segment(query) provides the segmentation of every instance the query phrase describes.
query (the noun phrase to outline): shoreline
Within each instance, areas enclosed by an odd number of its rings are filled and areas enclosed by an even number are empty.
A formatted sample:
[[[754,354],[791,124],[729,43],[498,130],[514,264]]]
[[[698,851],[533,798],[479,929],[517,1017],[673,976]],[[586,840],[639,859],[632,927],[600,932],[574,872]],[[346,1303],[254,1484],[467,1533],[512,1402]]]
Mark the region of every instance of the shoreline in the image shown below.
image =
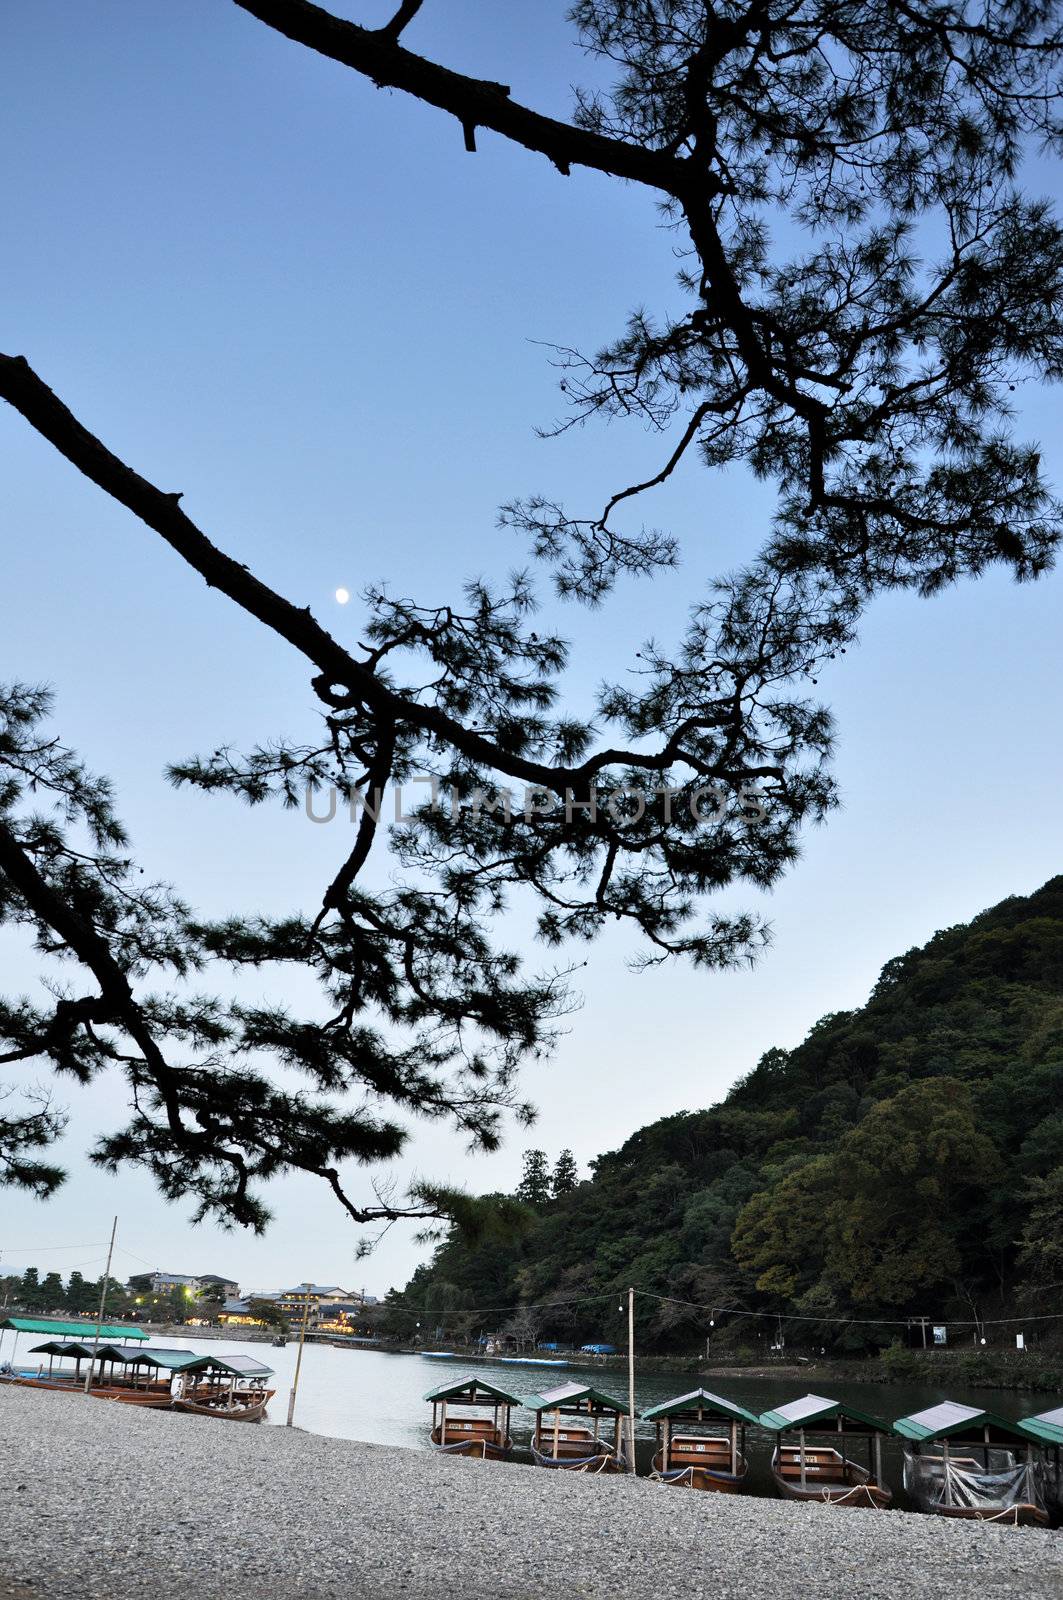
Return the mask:
[[[5,1488],[0,1531],[0,1596],[40,1600],[219,1600],[353,1595],[359,1600],[438,1600],[458,1594],[524,1600],[658,1600],[662,1592],[715,1600],[806,1600],[810,1590],[833,1598],[852,1591],[865,1600],[894,1600],[898,1594],[944,1600],[962,1592],[1043,1600],[1063,1594],[1063,1540],[1052,1530],[1006,1528],[899,1512],[844,1510],[743,1496],[695,1494],[642,1479],[589,1477],[379,1446],[276,1427],[245,1427],[13,1386],[0,1390],[0,1460]]]
[[[956,1350],[923,1355],[913,1352],[904,1362],[872,1357],[856,1360],[823,1358],[788,1361],[706,1362],[703,1356],[661,1355],[637,1355],[638,1371],[671,1372],[690,1378],[784,1380],[811,1379],[851,1383],[920,1385],[931,1388],[950,1383],[973,1389],[994,1389],[1047,1394],[1063,1392],[1063,1358],[1043,1361],[1032,1353],[1018,1360],[1013,1356],[993,1356]],[[584,1370],[626,1373],[627,1359],[624,1353],[602,1356],[575,1352],[561,1359],[560,1364]],[[458,1345],[451,1353],[453,1359],[486,1366],[559,1366],[557,1357],[547,1360],[488,1357]],[[431,1356],[432,1352],[409,1346],[390,1347],[382,1344],[373,1347],[388,1353]]]

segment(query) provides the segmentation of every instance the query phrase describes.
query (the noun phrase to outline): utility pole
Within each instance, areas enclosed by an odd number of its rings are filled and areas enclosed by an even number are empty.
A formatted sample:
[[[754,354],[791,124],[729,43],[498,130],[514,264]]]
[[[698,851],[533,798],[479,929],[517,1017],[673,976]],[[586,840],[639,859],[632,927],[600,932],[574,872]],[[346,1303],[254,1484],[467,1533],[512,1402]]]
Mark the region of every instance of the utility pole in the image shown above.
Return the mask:
[[[289,1398],[286,1426],[290,1428],[293,1424],[295,1407],[310,1306],[310,1292],[308,1284],[304,1301],[304,1308],[299,1340],[295,1370]]]
[[[636,1470],[635,1451],[635,1375],[634,1352],[634,1307],[635,1291],[633,1287],[629,1287],[628,1294],[628,1405],[629,1409],[628,1428],[629,1461],[628,1466],[629,1473],[634,1474]]]
[[[90,1392],[93,1369],[100,1341],[101,1331],[105,1310],[105,1305],[117,1228],[118,1219],[117,1214],[114,1218],[102,1284],[92,1355],[90,1359],[84,1387],[86,1395]]]

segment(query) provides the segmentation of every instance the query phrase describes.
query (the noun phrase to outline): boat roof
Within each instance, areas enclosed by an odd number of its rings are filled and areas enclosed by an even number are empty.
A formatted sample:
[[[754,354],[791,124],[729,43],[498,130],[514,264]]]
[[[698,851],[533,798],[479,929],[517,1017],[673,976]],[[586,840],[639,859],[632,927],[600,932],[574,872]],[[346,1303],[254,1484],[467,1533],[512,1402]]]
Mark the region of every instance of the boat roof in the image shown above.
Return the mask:
[[[523,1405],[531,1411],[582,1409],[584,1401],[589,1412],[609,1411],[625,1415],[630,1413],[626,1402],[610,1396],[588,1385],[571,1382],[538,1394],[534,1394],[524,1398]]]
[[[29,1353],[69,1356],[80,1359],[94,1358],[104,1361],[151,1366],[173,1370],[185,1368],[200,1359],[194,1351],[156,1347],[147,1348],[137,1344],[125,1344],[108,1340],[95,1346],[93,1341],[79,1340],[53,1340],[32,1347]]]
[[[0,1329],[11,1329],[18,1332],[37,1333],[58,1338],[95,1340],[97,1332],[94,1323],[87,1326],[84,1321],[69,1321],[47,1318],[13,1316],[0,1320]],[[98,1331],[101,1340],[147,1341],[149,1336],[144,1330],[134,1327],[107,1324],[101,1325]]]
[[[1022,1437],[1019,1427],[981,1409],[950,1401],[945,1401],[893,1422],[893,1431],[903,1437],[916,1441],[965,1435],[988,1428],[1009,1438]]]
[[[249,1378],[264,1378],[274,1376],[275,1369],[251,1357],[240,1354],[230,1354],[223,1357],[212,1355],[195,1355],[184,1370],[197,1371],[215,1371],[227,1373],[234,1376]]]
[[[1056,1444],[1063,1443],[1063,1406],[1019,1421],[1017,1425],[1021,1431],[1041,1441]]]
[[[470,1374],[465,1377],[439,1386],[427,1392],[423,1398],[427,1401],[456,1400],[472,1404],[481,1403],[499,1403],[511,1406],[518,1406],[522,1404],[521,1398],[507,1391],[478,1374]]]
[[[641,1415],[644,1420],[654,1420],[677,1417],[700,1420],[716,1418],[753,1424],[757,1424],[759,1420],[757,1416],[737,1403],[699,1387],[689,1393],[669,1399],[643,1411]]]
[[[223,1358],[184,1349],[127,1345],[109,1341],[103,1342],[95,1349],[92,1342],[52,1340],[31,1348],[30,1353],[68,1356],[83,1359],[91,1358],[131,1365],[141,1365],[171,1371],[221,1372],[244,1377],[264,1377],[273,1375],[273,1369],[252,1358],[240,1355]]]
[[[771,1431],[779,1432],[794,1428],[812,1428],[819,1424],[837,1421],[843,1429],[846,1423],[853,1423],[860,1429],[884,1433],[892,1432],[888,1422],[834,1399],[814,1394],[808,1394],[781,1406],[764,1412],[758,1420],[761,1426]]]

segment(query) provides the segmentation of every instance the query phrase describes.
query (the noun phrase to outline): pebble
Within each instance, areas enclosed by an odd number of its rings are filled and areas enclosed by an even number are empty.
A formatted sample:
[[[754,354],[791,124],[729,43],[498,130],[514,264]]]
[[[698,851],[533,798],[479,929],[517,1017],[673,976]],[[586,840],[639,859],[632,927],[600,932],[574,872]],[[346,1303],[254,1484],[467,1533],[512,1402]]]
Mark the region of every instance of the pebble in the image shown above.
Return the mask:
[[[1060,1533],[956,1522],[897,1511],[849,1510],[686,1491],[641,1480],[583,1476],[326,1438],[279,1428],[233,1424],[0,1385],[0,1600],[280,1600],[385,1600],[400,1595],[416,1600],[658,1600],[670,1594],[689,1600],[944,1600],[1063,1596],[1063,1537]]]

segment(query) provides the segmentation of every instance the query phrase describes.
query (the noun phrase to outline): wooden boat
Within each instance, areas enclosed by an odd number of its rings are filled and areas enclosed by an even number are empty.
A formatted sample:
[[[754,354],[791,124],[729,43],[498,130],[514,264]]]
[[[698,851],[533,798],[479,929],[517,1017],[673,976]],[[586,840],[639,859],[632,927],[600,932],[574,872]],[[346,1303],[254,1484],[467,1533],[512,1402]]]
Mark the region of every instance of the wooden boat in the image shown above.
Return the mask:
[[[1053,1508],[1059,1517],[1063,1515],[1063,1415],[1063,1406],[1020,1420],[1017,1425],[1019,1430],[1040,1448],[1042,1485],[1046,1506]]]
[[[86,1393],[92,1397],[161,1409],[170,1406],[172,1373],[197,1360],[190,1351],[148,1347],[145,1343],[100,1342],[77,1340],[50,1340],[31,1348],[30,1354],[48,1356],[47,1373],[42,1363],[36,1375],[22,1375],[14,1379],[29,1386],[76,1393]],[[60,1361],[74,1359],[74,1368],[54,1366],[57,1357]],[[90,1371],[92,1375],[87,1388],[85,1380]]]
[[[593,1473],[614,1473],[627,1471],[627,1464],[621,1432],[622,1417],[629,1415],[627,1404],[591,1387],[572,1382],[543,1393],[526,1397],[523,1404],[537,1415],[531,1450],[534,1463],[543,1467]],[[601,1437],[601,1422],[612,1419],[612,1442]],[[580,1423],[561,1422],[567,1416],[585,1416],[593,1427]]]
[[[93,1397],[124,1400],[125,1402],[162,1408],[170,1405],[169,1385],[151,1385],[138,1389],[121,1383],[93,1384],[86,1392],[83,1374],[79,1377],[61,1372],[50,1376],[41,1371],[36,1372],[13,1370],[8,1372],[0,1372],[0,1382],[13,1385],[83,1396],[87,1393]]]
[[[1044,1499],[1043,1464],[1035,1455],[1034,1434],[980,1409],[946,1401],[894,1422],[894,1431],[906,1441],[904,1476],[905,1487],[921,1511],[952,1518],[1017,1525],[1046,1525],[1049,1519]]]
[[[736,1493],[743,1487],[747,1469],[745,1454],[745,1430],[747,1425],[759,1423],[756,1416],[733,1402],[700,1388],[650,1408],[642,1413],[643,1420],[654,1422],[657,1443],[650,1476],[662,1482],[698,1490]],[[675,1432],[675,1425],[695,1423],[726,1426],[727,1433]]]
[[[179,1373],[171,1404],[176,1411],[218,1420],[254,1423],[262,1421],[275,1391],[266,1385],[274,1370],[250,1356],[230,1355],[224,1358],[213,1356],[194,1357]]]
[[[881,1508],[892,1502],[892,1492],[873,1480],[871,1471],[845,1456],[835,1448],[826,1446],[805,1447],[778,1444],[774,1450],[771,1465],[772,1474],[780,1495],[787,1499],[827,1502],[831,1504]]]
[[[485,1460],[503,1460],[510,1455],[513,1445],[510,1429],[511,1409],[521,1404],[521,1399],[479,1375],[473,1374],[462,1379],[442,1385],[428,1392],[424,1398],[432,1404],[431,1443],[439,1452]],[[469,1415],[469,1410],[490,1412],[486,1415]],[[456,1405],[462,1409],[456,1415],[450,1408]]]
[[[890,1506],[893,1495],[883,1481],[881,1450],[882,1439],[891,1432],[890,1424],[827,1397],[808,1395],[761,1415],[760,1425],[777,1436],[770,1469],[778,1492],[783,1498],[826,1503],[836,1506],[880,1509]],[[865,1468],[849,1456],[849,1443],[857,1439],[868,1444],[869,1465]],[[838,1438],[840,1448],[819,1442],[824,1436]],[[797,1444],[783,1440],[786,1433],[797,1433]],[[818,1440],[811,1446],[805,1441],[809,1432]]]
[[[210,1417],[216,1420],[257,1423],[264,1419],[269,1401],[276,1391],[270,1390],[237,1391],[228,1398],[221,1394],[200,1399],[185,1397],[173,1399],[172,1406],[175,1410],[193,1415]]]

